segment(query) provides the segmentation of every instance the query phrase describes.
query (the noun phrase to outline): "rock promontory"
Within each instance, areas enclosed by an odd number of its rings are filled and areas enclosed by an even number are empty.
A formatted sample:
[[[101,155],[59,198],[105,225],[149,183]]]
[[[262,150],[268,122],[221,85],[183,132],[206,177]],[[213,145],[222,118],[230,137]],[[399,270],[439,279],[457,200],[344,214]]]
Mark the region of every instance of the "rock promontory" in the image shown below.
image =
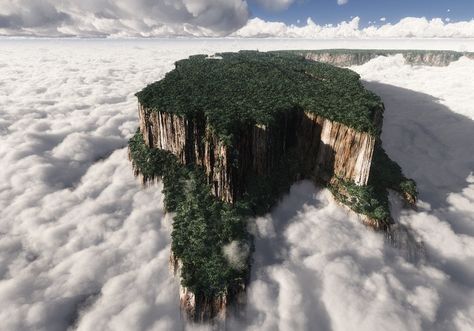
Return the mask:
[[[176,67],[161,80],[148,86],[137,94],[138,99],[139,129],[129,143],[129,153],[135,172],[146,184],[161,178],[167,211],[174,212],[172,254],[170,261],[173,271],[181,277],[180,303],[185,315],[192,321],[225,320],[226,313],[245,303],[245,289],[248,283],[253,243],[247,228],[247,219],[267,212],[295,181],[308,179],[330,188],[336,198],[363,216],[364,222],[376,229],[388,230],[391,223],[388,200],[388,189],[399,191],[408,203],[416,202],[416,187],[414,182],[404,177],[399,166],[389,158],[382,148],[380,138],[384,107],[380,98],[363,87],[357,74],[349,70],[309,60],[308,56],[287,52],[246,52],[224,53],[214,56],[198,55],[177,62]]]

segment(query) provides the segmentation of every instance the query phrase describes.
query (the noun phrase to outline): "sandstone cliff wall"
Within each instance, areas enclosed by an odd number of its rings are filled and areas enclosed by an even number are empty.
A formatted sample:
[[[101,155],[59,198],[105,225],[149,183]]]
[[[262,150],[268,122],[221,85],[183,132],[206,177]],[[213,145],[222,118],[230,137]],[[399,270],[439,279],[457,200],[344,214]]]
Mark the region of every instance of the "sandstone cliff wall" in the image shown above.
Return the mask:
[[[359,132],[340,123],[330,121],[314,114],[301,111],[291,111],[279,114],[276,118],[276,124],[269,127],[261,125],[242,126],[232,148],[226,147],[208,127],[203,116],[195,118],[191,121],[169,113],[151,111],[139,105],[140,129],[148,146],[169,151],[178,157],[183,164],[195,164],[202,166],[213,189],[214,195],[227,202],[235,202],[241,195],[249,174],[260,175],[269,174],[286,152],[295,147],[304,165],[304,170],[300,177],[328,180],[334,175],[364,186],[367,182],[376,138],[366,133]]]
[[[367,133],[358,132],[351,128],[339,123],[330,121],[325,119],[322,126],[321,143],[317,157],[317,166],[316,171],[322,168],[329,172],[329,178],[322,178],[329,180],[332,174],[344,179],[348,179],[353,181],[359,185],[366,185],[368,180],[375,142],[375,138]]]
[[[387,51],[381,50],[366,51],[366,50],[357,51],[351,50],[346,53],[342,51],[306,51],[301,53],[308,59],[341,67],[345,67],[364,64],[379,56],[387,56],[399,54],[402,54],[408,64],[418,65],[439,66],[447,66],[452,62],[459,60],[460,57],[465,56],[474,59],[474,53],[445,52],[433,51],[413,51],[399,50],[401,51],[391,50]]]

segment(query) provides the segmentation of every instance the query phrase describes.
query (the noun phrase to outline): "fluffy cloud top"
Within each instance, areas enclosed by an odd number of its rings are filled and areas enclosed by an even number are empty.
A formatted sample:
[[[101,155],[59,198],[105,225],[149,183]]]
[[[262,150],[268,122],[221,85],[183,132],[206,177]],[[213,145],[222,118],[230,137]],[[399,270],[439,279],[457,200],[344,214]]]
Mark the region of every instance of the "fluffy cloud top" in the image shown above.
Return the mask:
[[[307,19],[307,24],[303,26],[288,25],[281,22],[268,22],[258,18],[253,18],[242,28],[234,33],[233,36],[238,37],[268,37],[329,39],[332,38],[439,38],[470,38],[474,37],[474,20],[469,21],[452,23],[446,22],[439,18],[431,19],[410,17],[404,18],[395,24],[388,23],[380,26],[372,26],[365,28],[360,28],[360,18],[356,17],[349,22],[344,21],[336,25],[318,25],[310,18]]]
[[[160,185],[145,189],[134,179],[124,146],[138,125],[134,92],[161,77],[173,67],[173,62],[190,54],[247,49],[303,49],[315,43],[302,41],[228,40],[91,41],[73,40],[61,42],[0,40],[0,88],[0,307],[1,328],[9,331],[183,330],[178,304],[178,280],[173,279],[168,269],[171,219],[164,212]],[[419,184],[422,200],[417,211],[400,211],[396,204],[393,217],[410,229],[414,238],[424,240],[427,258],[413,259],[410,250],[411,236],[397,233],[398,250],[387,243],[382,236],[361,225],[356,215],[336,203],[327,190],[317,189],[308,182],[297,184],[271,214],[254,220],[252,227],[256,237],[252,281],[249,288],[247,319],[229,326],[229,330],[314,330],[315,325],[321,330],[474,330],[474,182],[472,158],[474,153],[473,90],[474,61],[464,58],[444,68],[408,66],[400,56],[376,59],[355,69],[367,82],[369,88],[383,97],[386,107],[382,140],[387,150]],[[235,242],[223,248],[228,258],[238,266],[246,257],[248,246]],[[377,42],[367,45],[390,48],[405,47],[407,42]]]

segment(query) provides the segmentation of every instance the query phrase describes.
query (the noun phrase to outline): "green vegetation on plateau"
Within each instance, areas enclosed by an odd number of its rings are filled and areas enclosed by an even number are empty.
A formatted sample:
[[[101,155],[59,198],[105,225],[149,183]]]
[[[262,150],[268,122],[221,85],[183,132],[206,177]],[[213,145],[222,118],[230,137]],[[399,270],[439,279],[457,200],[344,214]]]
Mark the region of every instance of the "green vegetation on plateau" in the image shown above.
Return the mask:
[[[270,125],[278,113],[296,108],[315,113],[328,119],[342,123],[363,132],[369,132],[374,135],[378,135],[378,128],[374,121],[377,112],[382,111],[382,103],[379,97],[361,86],[358,74],[350,70],[338,68],[325,64],[306,60],[300,55],[285,52],[273,53],[263,53],[251,51],[242,51],[238,53],[218,53],[216,58],[210,58],[204,55],[198,55],[177,62],[174,70],[166,74],[165,78],[148,86],[137,94],[140,103],[146,108],[158,111],[172,113],[192,119],[200,112],[204,113],[211,128],[225,141],[230,141],[242,123]]]

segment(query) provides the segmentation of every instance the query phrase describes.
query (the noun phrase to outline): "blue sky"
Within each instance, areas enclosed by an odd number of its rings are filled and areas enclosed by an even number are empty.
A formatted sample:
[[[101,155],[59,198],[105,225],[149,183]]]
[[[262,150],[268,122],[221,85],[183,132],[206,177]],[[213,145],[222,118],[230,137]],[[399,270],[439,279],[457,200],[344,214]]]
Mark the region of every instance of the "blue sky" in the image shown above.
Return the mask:
[[[289,24],[296,24],[299,19],[302,24],[306,23],[306,19],[310,17],[319,24],[336,24],[344,20],[350,20],[351,16],[359,16],[361,19],[361,25],[365,26],[370,21],[377,21],[382,17],[386,17],[387,22],[397,23],[400,19],[408,16],[434,18],[432,17],[449,18],[453,21],[470,20],[474,17],[474,0],[453,0],[449,1],[431,0],[349,0],[347,4],[343,5],[338,5],[336,0],[296,0],[288,9],[280,11],[272,11],[259,6],[256,1],[248,1],[253,17],[259,17],[266,20],[278,21],[282,21]]]

